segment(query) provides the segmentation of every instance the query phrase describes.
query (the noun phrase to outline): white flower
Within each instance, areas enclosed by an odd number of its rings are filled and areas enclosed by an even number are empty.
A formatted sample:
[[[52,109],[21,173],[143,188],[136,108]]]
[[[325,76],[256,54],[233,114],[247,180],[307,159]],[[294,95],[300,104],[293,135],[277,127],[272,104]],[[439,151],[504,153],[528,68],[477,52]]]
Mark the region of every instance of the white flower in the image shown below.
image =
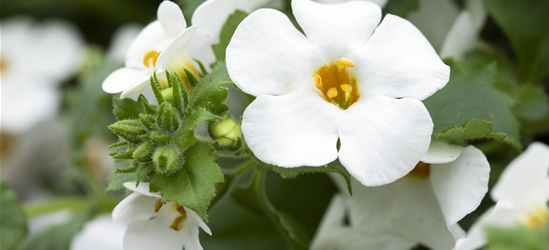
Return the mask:
[[[206,232],[211,235],[210,229],[194,211],[188,208],[181,206],[174,202],[162,202],[161,197],[159,193],[149,193],[149,183],[140,183],[136,189],[136,182],[127,182],[123,185],[128,189],[134,192],[118,204],[113,211],[112,216],[115,223],[128,226],[124,239],[124,248],[135,250],[147,250],[154,249],[179,250],[184,246],[186,250],[190,250],[203,249],[200,244],[198,236],[199,232],[198,227],[200,227]]]
[[[117,93],[122,92],[121,98],[125,98],[129,95],[140,91],[149,84],[149,77],[156,71],[162,73],[167,70],[177,73],[184,81],[188,78],[184,70],[186,69],[198,78],[198,73],[189,56],[186,49],[190,42],[197,27],[192,27],[186,28],[186,23],[180,8],[174,3],[170,1],[163,1],[158,8],[158,20],[148,25],[141,31],[127,51],[125,63],[125,68],[118,69],[109,75],[104,81],[102,86],[104,91],[108,93]]]
[[[465,8],[460,12],[454,1],[450,0],[421,0],[419,4],[419,9],[411,13],[408,18],[413,24],[417,26],[439,52],[441,58],[452,57],[459,59],[467,52],[479,45],[479,35],[487,16],[485,9],[481,0],[469,0],[465,1]]]
[[[363,187],[354,181],[352,197],[348,195],[346,184],[340,177],[335,180],[343,194],[333,199],[331,207],[327,212],[312,245],[312,249],[333,249],[338,247],[348,249],[407,249],[419,243],[437,250],[452,249],[456,240],[465,234],[456,222],[477,208],[487,191],[490,167],[485,157],[481,151],[472,146],[464,148],[447,144],[440,141],[434,141],[420,163],[407,176],[392,183],[378,187]],[[348,211],[349,226],[341,223],[345,215],[344,210]],[[346,248],[350,245],[355,248]]]
[[[122,239],[126,228],[122,226],[115,224],[110,215],[101,215],[85,224],[81,232],[74,236],[71,242],[70,247],[71,250],[94,250],[98,249],[105,250],[123,250],[123,243]]]
[[[433,126],[430,116],[421,101],[446,85],[449,77],[449,67],[444,64],[422,34],[406,20],[393,15],[387,15],[378,27],[381,16],[380,8],[373,3],[353,1],[341,4],[324,5],[306,0],[294,0],[292,4],[294,15],[307,36],[297,31],[285,15],[275,10],[261,9],[248,16],[237,29],[227,49],[227,68],[232,79],[241,90],[258,98],[244,111],[242,128],[247,144],[257,157],[264,162],[284,167],[321,166],[330,163],[338,158],[351,174],[364,185],[374,186],[389,183],[407,174],[427,151]],[[336,146],[338,139],[342,142],[339,151]]]
[[[509,164],[494,187],[491,192],[491,197],[496,202],[496,205],[483,214],[479,220],[472,226],[468,233],[466,238],[461,239],[457,242],[455,250],[474,249],[480,248],[487,243],[482,229],[488,226],[503,227],[508,227],[525,226],[534,230],[545,223],[549,220],[549,208],[546,206],[549,199],[549,147],[541,143],[534,142],[518,157]]]
[[[111,39],[110,45],[106,53],[108,58],[115,61],[120,62],[124,62],[127,52],[129,48],[137,36],[143,28],[141,25],[134,23],[128,23],[121,26],[116,30]]]
[[[82,55],[83,41],[77,30],[69,23],[59,20],[48,20],[37,24],[30,17],[14,17],[1,20],[2,48],[0,60],[1,90],[2,108],[1,126],[3,132],[21,134],[27,131],[40,122],[55,115],[59,104],[59,95],[57,86],[76,72]]]

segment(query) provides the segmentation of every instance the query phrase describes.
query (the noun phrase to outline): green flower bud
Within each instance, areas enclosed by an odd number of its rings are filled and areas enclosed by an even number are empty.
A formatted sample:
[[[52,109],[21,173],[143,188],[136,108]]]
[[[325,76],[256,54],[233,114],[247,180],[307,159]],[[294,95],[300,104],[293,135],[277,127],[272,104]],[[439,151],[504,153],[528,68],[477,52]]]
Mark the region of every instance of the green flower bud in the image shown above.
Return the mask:
[[[176,170],[183,165],[184,161],[181,155],[179,155],[176,147],[172,146],[165,146],[157,149],[154,153],[153,158],[153,162],[156,167],[157,172],[162,173],[170,173]]]
[[[222,121],[216,125],[212,129],[212,133],[216,138],[220,146],[234,146],[238,140],[242,135],[241,126],[232,120],[228,119]]]
[[[167,88],[162,91],[162,95],[165,101],[167,101],[171,103],[173,103],[173,89],[171,88]]]
[[[170,104],[166,102],[160,105],[157,117],[157,124],[162,130],[166,131],[173,132],[179,128],[179,123],[178,112],[173,108],[171,104]]]
[[[147,133],[147,129],[142,125],[140,121],[136,120],[121,120],[109,126],[108,127],[112,130],[118,135],[128,141],[134,143],[138,143],[140,139],[139,140],[139,136]]]
[[[148,141],[150,142],[146,142],[139,146],[133,153],[133,159],[134,159],[141,162],[148,161],[150,160],[150,158],[154,151],[154,147],[152,142]]]

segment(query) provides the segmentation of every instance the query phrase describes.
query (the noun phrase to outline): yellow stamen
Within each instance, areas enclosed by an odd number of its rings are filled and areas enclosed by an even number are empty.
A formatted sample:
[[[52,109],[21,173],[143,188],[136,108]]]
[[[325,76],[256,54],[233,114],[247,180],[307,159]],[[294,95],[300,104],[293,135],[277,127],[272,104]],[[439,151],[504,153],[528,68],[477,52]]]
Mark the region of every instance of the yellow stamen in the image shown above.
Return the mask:
[[[540,206],[535,208],[535,211],[528,216],[526,222],[527,225],[530,229],[535,230],[539,228],[549,220],[549,211],[546,207],[542,207]]]
[[[163,203],[161,199],[158,199],[155,203],[154,210],[155,212],[159,212],[160,208],[163,206]]]
[[[183,206],[175,204],[177,205],[177,206],[176,210],[182,215],[186,215],[186,211]]]
[[[333,87],[329,89],[328,89],[327,93],[328,97],[332,99],[336,97],[337,97],[338,93],[337,89]]]
[[[347,57],[343,57],[337,60],[337,64],[343,67],[353,67],[355,66],[353,62],[348,58]]]
[[[322,79],[318,73],[314,73],[312,76],[313,80],[314,79],[316,87],[319,89],[323,88],[322,87]]]
[[[176,231],[178,231],[182,229],[183,227],[184,226],[180,223],[183,222],[184,218],[183,216],[179,216],[181,217],[177,217],[174,221],[172,225],[172,229]]]
[[[323,167],[327,169],[328,167],[328,165],[326,165]]]
[[[347,93],[351,93],[353,88],[352,87],[350,84],[341,84],[340,87],[343,91]]]
[[[146,67],[155,66],[158,58],[161,52],[157,52],[157,51],[152,50],[150,51],[149,51],[145,54],[143,59],[143,63]]]

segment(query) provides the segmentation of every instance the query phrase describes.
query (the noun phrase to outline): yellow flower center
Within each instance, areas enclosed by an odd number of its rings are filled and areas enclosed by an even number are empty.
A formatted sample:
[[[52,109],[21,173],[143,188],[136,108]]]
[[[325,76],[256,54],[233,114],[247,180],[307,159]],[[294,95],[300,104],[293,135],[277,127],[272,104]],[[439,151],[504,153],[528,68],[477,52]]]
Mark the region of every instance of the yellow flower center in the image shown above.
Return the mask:
[[[526,219],[526,224],[530,229],[535,230],[539,228],[544,224],[548,222],[549,218],[549,209],[546,207],[540,206],[536,206],[533,212],[529,214],[527,218]]]
[[[169,212],[171,213],[169,214],[176,214],[176,217],[170,228],[176,231],[178,231],[182,229],[186,224],[187,220],[187,213],[183,206],[180,205],[174,202],[169,201],[171,202],[167,202],[168,208],[168,209],[173,210]],[[162,208],[164,204],[161,199],[159,199],[155,202],[154,206],[154,210],[155,212],[159,212],[161,208]]]
[[[415,167],[412,171],[407,174],[408,177],[412,177],[422,179],[427,179],[430,175],[430,168],[431,164],[422,162],[420,161]]]
[[[321,97],[327,101],[345,110],[359,99],[360,95],[358,89],[355,78],[352,73],[352,68],[356,65],[348,58],[344,57],[337,60],[337,63],[332,63],[329,65],[325,65],[321,67],[312,75],[316,88],[320,90]]]
[[[156,65],[156,63],[158,58],[161,53],[153,50],[149,51],[145,54],[143,59],[143,63],[147,68],[151,67],[151,64],[154,68]]]

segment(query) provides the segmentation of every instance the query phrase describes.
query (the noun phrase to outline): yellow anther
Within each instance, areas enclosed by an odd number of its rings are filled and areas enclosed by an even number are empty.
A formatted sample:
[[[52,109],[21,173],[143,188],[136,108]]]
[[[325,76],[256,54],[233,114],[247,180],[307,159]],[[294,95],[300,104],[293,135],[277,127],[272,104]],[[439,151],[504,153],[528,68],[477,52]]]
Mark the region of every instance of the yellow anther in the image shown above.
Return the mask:
[[[183,206],[179,205],[178,206],[176,202],[177,207],[176,209],[181,215],[186,216],[187,212],[186,214],[186,211]]]
[[[526,223],[529,228],[535,230],[537,229],[548,221],[549,217],[549,211],[547,208],[543,207],[536,207],[534,211],[527,218]]]
[[[316,87],[319,89],[323,88],[322,87],[322,79],[318,73],[314,73],[312,76],[313,80],[314,79]]]
[[[336,88],[332,87],[333,88],[328,89],[327,93],[328,97],[333,99],[334,98],[338,95],[338,92]]]
[[[154,210],[155,212],[159,212],[160,208],[163,206],[163,203],[161,199],[158,199],[155,203]]]
[[[324,165],[324,169],[325,167],[327,170],[328,166],[329,165]]]
[[[347,93],[351,93],[353,88],[352,87],[350,84],[341,84],[340,86],[343,91]]]
[[[152,50],[150,51],[149,51],[145,54],[143,59],[143,63],[146,67],[155,66],[158,58],[161,52],[157,52],[157,51]]]
[[[178,231],[182,229],[183,227],[182,223],[184,219],[184,217],[182,216],[178,217],[174,220],[174,221],[172,225],[172,229],[176,231]]]
[[[355,66],[353,62],[348,58],[344,57],[343,57],[339,59],[338,58],[337,63],[338,65],[344,67],[353,67]]]

